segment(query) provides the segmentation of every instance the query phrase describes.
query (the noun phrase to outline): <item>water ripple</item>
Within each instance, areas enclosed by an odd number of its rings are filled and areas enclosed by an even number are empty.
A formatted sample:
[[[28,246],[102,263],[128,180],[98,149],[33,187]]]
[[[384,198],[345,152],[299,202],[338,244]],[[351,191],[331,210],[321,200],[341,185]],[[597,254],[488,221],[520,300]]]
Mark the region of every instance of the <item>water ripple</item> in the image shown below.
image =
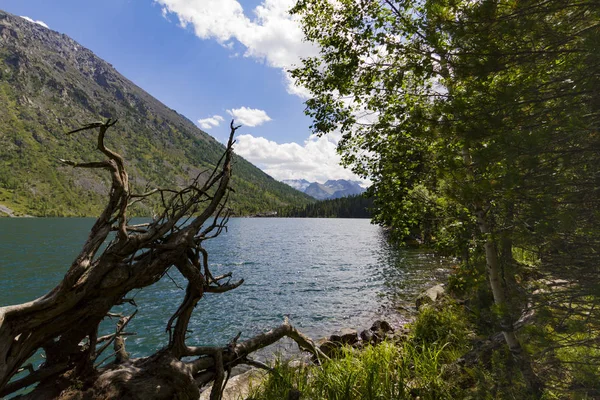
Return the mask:
[[[429,254],[392,248],[384,239],[381,229],[365,220],[338,219],[241,219],[230,220],[228,231],[205,244],[209,254],[209,263],[214,274],[233,272],[233,279],[244,278],[246,283],[234,291],[223,294],[208,294],[199,303],[190,324],[190,343],[201,345],[224,344],[241,331],[243,339],[260,333],[280,324],[285,316],[310,336],[321,337],[343,326],[363,328],[402,301],[410,301],[419,289],[439,277],[440,259]],[[0,219],[0,305],[20,303],[42,295],[59,282],[87,236],[87,231],[94,221],[90,219]],[[129,329],[139,334],[128,339],[128,350],[135,356],[146,355],[166,344],[165,325],[185,295],[166,277],[154,285],[135,294],[140,313],[130,322]],[[100,329],[104,332],[114,331],[114,321],[105,320]],[[181,285],[184,279],[173,268],[169,275]]]

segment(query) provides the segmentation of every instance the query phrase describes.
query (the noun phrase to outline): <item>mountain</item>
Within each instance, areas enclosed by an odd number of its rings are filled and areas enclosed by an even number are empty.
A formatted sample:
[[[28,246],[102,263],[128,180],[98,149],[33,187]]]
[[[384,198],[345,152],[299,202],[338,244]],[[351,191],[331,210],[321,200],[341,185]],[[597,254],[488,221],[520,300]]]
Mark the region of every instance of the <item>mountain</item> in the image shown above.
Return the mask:
[[[282,182],[290,186],[299,191],[303,192],[307,189],[306,188],[312,183],[304,179],[289,179],[287,180],[282,180]]]
[[[0,10],[0,203],[21,214],[42,215],[96,215],[103,206],[110,183],[108,174],[95,170],[72,169],[58,163],[60,158],[78,161],[98,161],[102,156],[95,149],[95,132],[88,131],[68,136],[64,133],[85,124],[104,118],[118,118],[119,122],[109,132],[107,144],[125,157],[133,191],[143,191],[148,187],[183,187],[201,171],[212,168],[223,154],[224,146],[194,125],[191,121],[164,105],[116,71],[113,67],[67,36]],[[314,200],[275,180],[242,158],[236,157],[234,163],[231,204],[237,214],[248,214],[278,209],[287,206],[306,204]],[[150,215],[153,206],[135,210],[139,214]]]
[[[360,186],[360,182],[356,181],[351,181],[342,179],[338,180],[328,180],[323,184],[316,182],[309,182],[304,179],[299,180],[283,180],[282,182],[287,184],[304,193],[318,200],[333,199],[357,195],[365,192],[365,189]]]
[[[334,189],[330,188],[323,184],[316,182],[312,182],[304,191],[304,193],[316,199],[321,200],[330,199],[334,195],[335,191]]]
[[[339,180],[330,180],[326,181],[324,185],[331,189],[335,190],[334,191],[333,195],[328,198],[333,199],[361,194],[367,190],[360,186],[360,182],[354,181],[350,181],[341,179]]]

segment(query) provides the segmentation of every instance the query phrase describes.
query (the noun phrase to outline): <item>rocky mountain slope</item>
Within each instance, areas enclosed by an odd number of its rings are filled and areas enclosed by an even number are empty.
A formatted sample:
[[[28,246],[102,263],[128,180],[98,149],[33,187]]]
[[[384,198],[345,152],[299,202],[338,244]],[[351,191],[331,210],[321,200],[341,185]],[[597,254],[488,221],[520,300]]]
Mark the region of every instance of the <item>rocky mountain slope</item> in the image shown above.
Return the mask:
[[[282,180],[282,182],[292,187],[297,190],[304,192],[306,189],[311,183],[305,179],[289,179],[287,180]]]
[[[0,10],[0,203],[22,214],[43,215],[96,215],[102,205],[109,186],[109,176],[101,171],[74,169],[59,164],[60,158],[82,161],[96,161],[102,157],[95,149],[95,137],[93,131],[68,136],[64,133],[83,124],[105,118],[118,118],[119,122],[110,133],[107,144],[126,157],[133,191],[158,186],[182,187],[201,171],[213,167],[225,148],[182,115],[164,105],[120,74],[110,65],[69,37]],[[286,205],[304,205],[311,199],[286,185],[276,181],[242,158],[238,156],[235,160],[232,205],[237,213],[244,214],[276,209]],[[137,211],[141,214],[151,214],[151,207]]]
[[[323,184],[316,182],[310,182],[304,179],[296,179],[292,180],[283,180],[283,182],[300,191],[318,200],[334,199],[356,195],[363,193],[366,190],[360,186],[359,182],[341,179],[337,180],[328,180]]]

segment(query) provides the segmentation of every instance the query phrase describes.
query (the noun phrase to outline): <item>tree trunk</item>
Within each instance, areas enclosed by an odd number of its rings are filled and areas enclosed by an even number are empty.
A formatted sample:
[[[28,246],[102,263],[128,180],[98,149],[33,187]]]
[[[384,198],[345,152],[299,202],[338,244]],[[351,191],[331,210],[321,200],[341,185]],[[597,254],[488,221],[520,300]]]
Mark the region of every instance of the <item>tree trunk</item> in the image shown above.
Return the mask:
[[[519,367],[530,392],[537,398],[541,398],[543,391],[543,384],[532,369],[531,362],[529,355],[525,352],[516,336],[513,326],[514,322],[509,309],[509,305],[506,300],[505,289],[501,276],[496,244],[491,233],[483,210],[478,209],[475,213],[480,231],[485,237],[485,242],[484,246],[486,258],[486,264],[487,272],[495,304],[499,309],[502,314],[501,319],[501,323],[502,333],[511,353]]]
[[[487,213],[482,204],[485,204],[480,200],[475,200],[473,204],[474,212],[479,230],[485,239],[484,247],[486,262],[486,269],[495,304],[501,312],[501,327],[504,338],[521,372],[529,390],[535,398],[541,398],[543,391],[543,384],[533,370],[529,356],[522,347],[514,331],[514,321],[509,310],[509,305],[506,299],[506,289],[501,276],[501,265],[499,260],[496,242],[488,220]],[[463,159],[468,172],[469,178],[473,181],[473,165],[468,146],[463,146]]]

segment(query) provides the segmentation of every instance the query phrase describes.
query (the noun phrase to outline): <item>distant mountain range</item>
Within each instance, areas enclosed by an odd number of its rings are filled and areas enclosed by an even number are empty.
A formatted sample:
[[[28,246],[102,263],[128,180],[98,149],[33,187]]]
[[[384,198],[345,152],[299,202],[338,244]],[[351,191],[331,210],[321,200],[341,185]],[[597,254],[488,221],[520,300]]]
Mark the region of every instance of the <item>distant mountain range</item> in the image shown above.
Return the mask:
[[[71,135],[65,133],[84,124],[107,118],[120,119],[107,136],[107,145],[125,157],[133,192],[144,192],[153,187],[181,188],[197,176],[199,172],[212,169],[223,153],[224,146],[194,125],[191,121],[163,104],[120,74],[109,64],[67,36],[0,10],[0,204],[19,215],[50,216],[95,216],[102,209],[110,184],[110,177],[105,171],[65,167],[57,159],[71,159],[78,162],[99,160],[103,156],[95,150],[96,132],[87,132]],[[310,203],[313,199],[272,178],[242,158],[236,156],[234,160],[231,201],[234,212],[245,215],[273,210],[288,206],[299,206]],[[138,215],[151,215],[156,207],[161,207],[157,204],[141,205],[134,211]]]
[[[316,182],[310,182],[304,179],[293,179],[289,180],[283,180],[282,182],[314,198],[319,200],[334,199],[356,195],[363,193],[366,189],[360,186],[360,182],[341,179],[337,180],[328,180],[323,184]]]

